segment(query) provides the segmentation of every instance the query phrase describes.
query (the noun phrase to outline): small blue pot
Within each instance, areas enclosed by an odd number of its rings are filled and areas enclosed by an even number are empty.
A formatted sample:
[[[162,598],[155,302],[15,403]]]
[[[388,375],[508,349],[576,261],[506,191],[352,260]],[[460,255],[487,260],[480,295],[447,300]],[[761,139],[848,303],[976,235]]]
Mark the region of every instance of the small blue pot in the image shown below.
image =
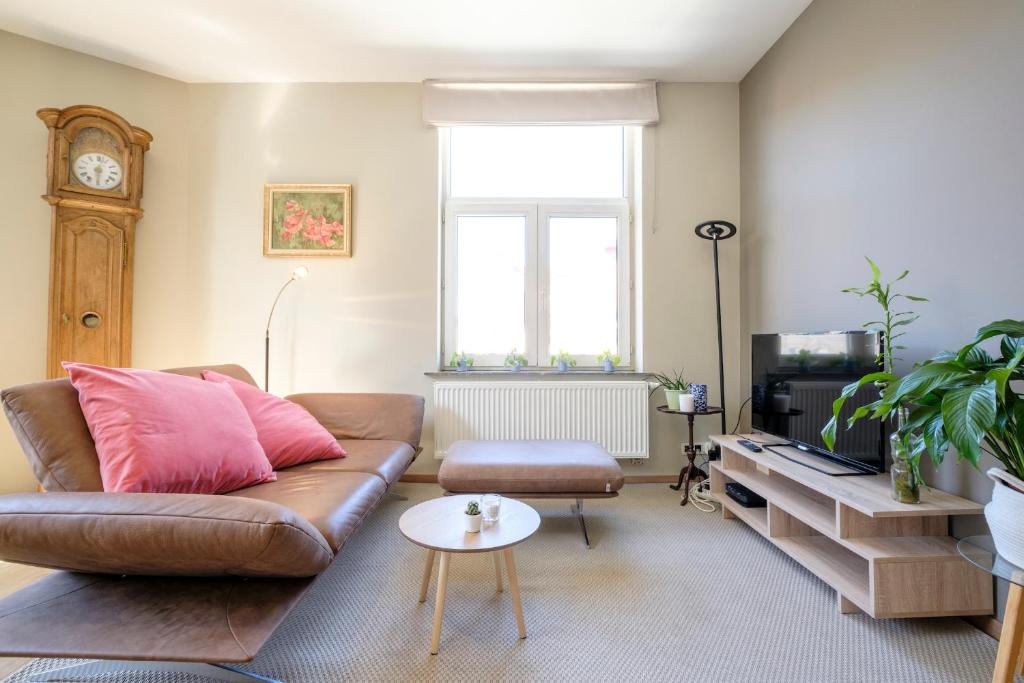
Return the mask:
[[[520,371],[522,367],[519,363],[515,363],[509,366],[509,370],[512,372],[520,372]]]
[[[564,361],[557,361],[558,372],[566,372],[569,370],[569,366],[568,362]]]
[[[611,373],[615,371],[615,367],[611,359],[605,359],[603,363],[604,372]]]
[[[694,400],[694,410],[697,412],[706,412],[707,408],[707,384],[690,384],[690,392],[693,396]]]
[[[461,361],[457,363],[456,368],[457,372],[468,372],[468,361]]]

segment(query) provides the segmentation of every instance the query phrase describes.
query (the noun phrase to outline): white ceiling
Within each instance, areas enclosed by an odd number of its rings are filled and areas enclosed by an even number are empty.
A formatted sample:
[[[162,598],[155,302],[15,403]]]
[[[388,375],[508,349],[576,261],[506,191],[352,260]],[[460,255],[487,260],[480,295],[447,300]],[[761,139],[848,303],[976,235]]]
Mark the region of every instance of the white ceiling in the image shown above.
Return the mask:
[[[564,78],[611,79],[652,78],[671,81],[739,81],[808,5],[810,0],[520,0],[509,2],[484,0],[3,0],[0,4],[1,29],[188,82],[355,82],[418,81],[428,78]]]

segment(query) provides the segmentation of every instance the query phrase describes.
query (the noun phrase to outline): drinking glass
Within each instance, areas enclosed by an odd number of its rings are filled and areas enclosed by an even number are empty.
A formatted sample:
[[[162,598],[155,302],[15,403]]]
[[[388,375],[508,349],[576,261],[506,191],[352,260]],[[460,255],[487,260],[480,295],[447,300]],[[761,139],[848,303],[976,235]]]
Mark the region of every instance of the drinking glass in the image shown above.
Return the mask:
[[[482,496],[481,503],[483,522],[491,524],[496,523],[500,517],[501,496],[497,494],[486,494]]]

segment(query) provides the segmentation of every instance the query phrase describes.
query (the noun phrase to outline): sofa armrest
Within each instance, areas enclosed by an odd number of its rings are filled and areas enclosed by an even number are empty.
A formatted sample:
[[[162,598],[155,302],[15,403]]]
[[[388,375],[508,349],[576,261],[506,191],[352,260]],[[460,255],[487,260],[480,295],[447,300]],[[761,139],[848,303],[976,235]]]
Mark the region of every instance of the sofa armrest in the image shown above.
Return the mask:
[[[295,394],[286,398],[306,408],[336,439],[392,440],[406,442],[415,449],[419,446],[424,414],[424,398],[419,396],[403,394],[318,393]]]
[[[265,501],[232,496],[188,494],[57,492],[0,496],[0,560],[79,572],[130,575],[197,576],[308,577],[320,574],[333,560],[333,553],[321,533],[307,520],[286,507]]]

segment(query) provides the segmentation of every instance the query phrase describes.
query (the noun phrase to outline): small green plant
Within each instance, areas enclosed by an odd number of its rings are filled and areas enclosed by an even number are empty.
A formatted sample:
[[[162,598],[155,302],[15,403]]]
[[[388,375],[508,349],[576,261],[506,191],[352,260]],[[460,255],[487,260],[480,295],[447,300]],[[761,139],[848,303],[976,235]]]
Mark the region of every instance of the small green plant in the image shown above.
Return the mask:
[[[518,352],[514,347],[505,357],[504,362],[504,366],[517,367],[524,367],[529,364],[527,357],[523,354]]]
[[[456,367],[463,363],[468,367],[472,367],[474,363],[474,359],[469,355],[464,352],[452,353],[449,365],[452,367]]]
[[[480,510],[479,501],[472,500],[467,503],[465,514],[472,516],[480,515]]]
[[[654,373],[652,376],[657,386],[668,391],[688,391],[690,384],[684,378],[684,370],[681,369],[677,371],[671,371],[671,374]]]
[[[569,353],[563,350],[559,350],[557,354],[551,356],[550,363],[553,366],[563,363],[569,367],[576,367],[577,363],[576,359]]]
[[[600,353],[597,357],[597,362],[602,364],[606,361],[611,361],[612,367],[617,367],[621,362],[621,357],[618,355],[613,355],[611,351],[606,349]]]

